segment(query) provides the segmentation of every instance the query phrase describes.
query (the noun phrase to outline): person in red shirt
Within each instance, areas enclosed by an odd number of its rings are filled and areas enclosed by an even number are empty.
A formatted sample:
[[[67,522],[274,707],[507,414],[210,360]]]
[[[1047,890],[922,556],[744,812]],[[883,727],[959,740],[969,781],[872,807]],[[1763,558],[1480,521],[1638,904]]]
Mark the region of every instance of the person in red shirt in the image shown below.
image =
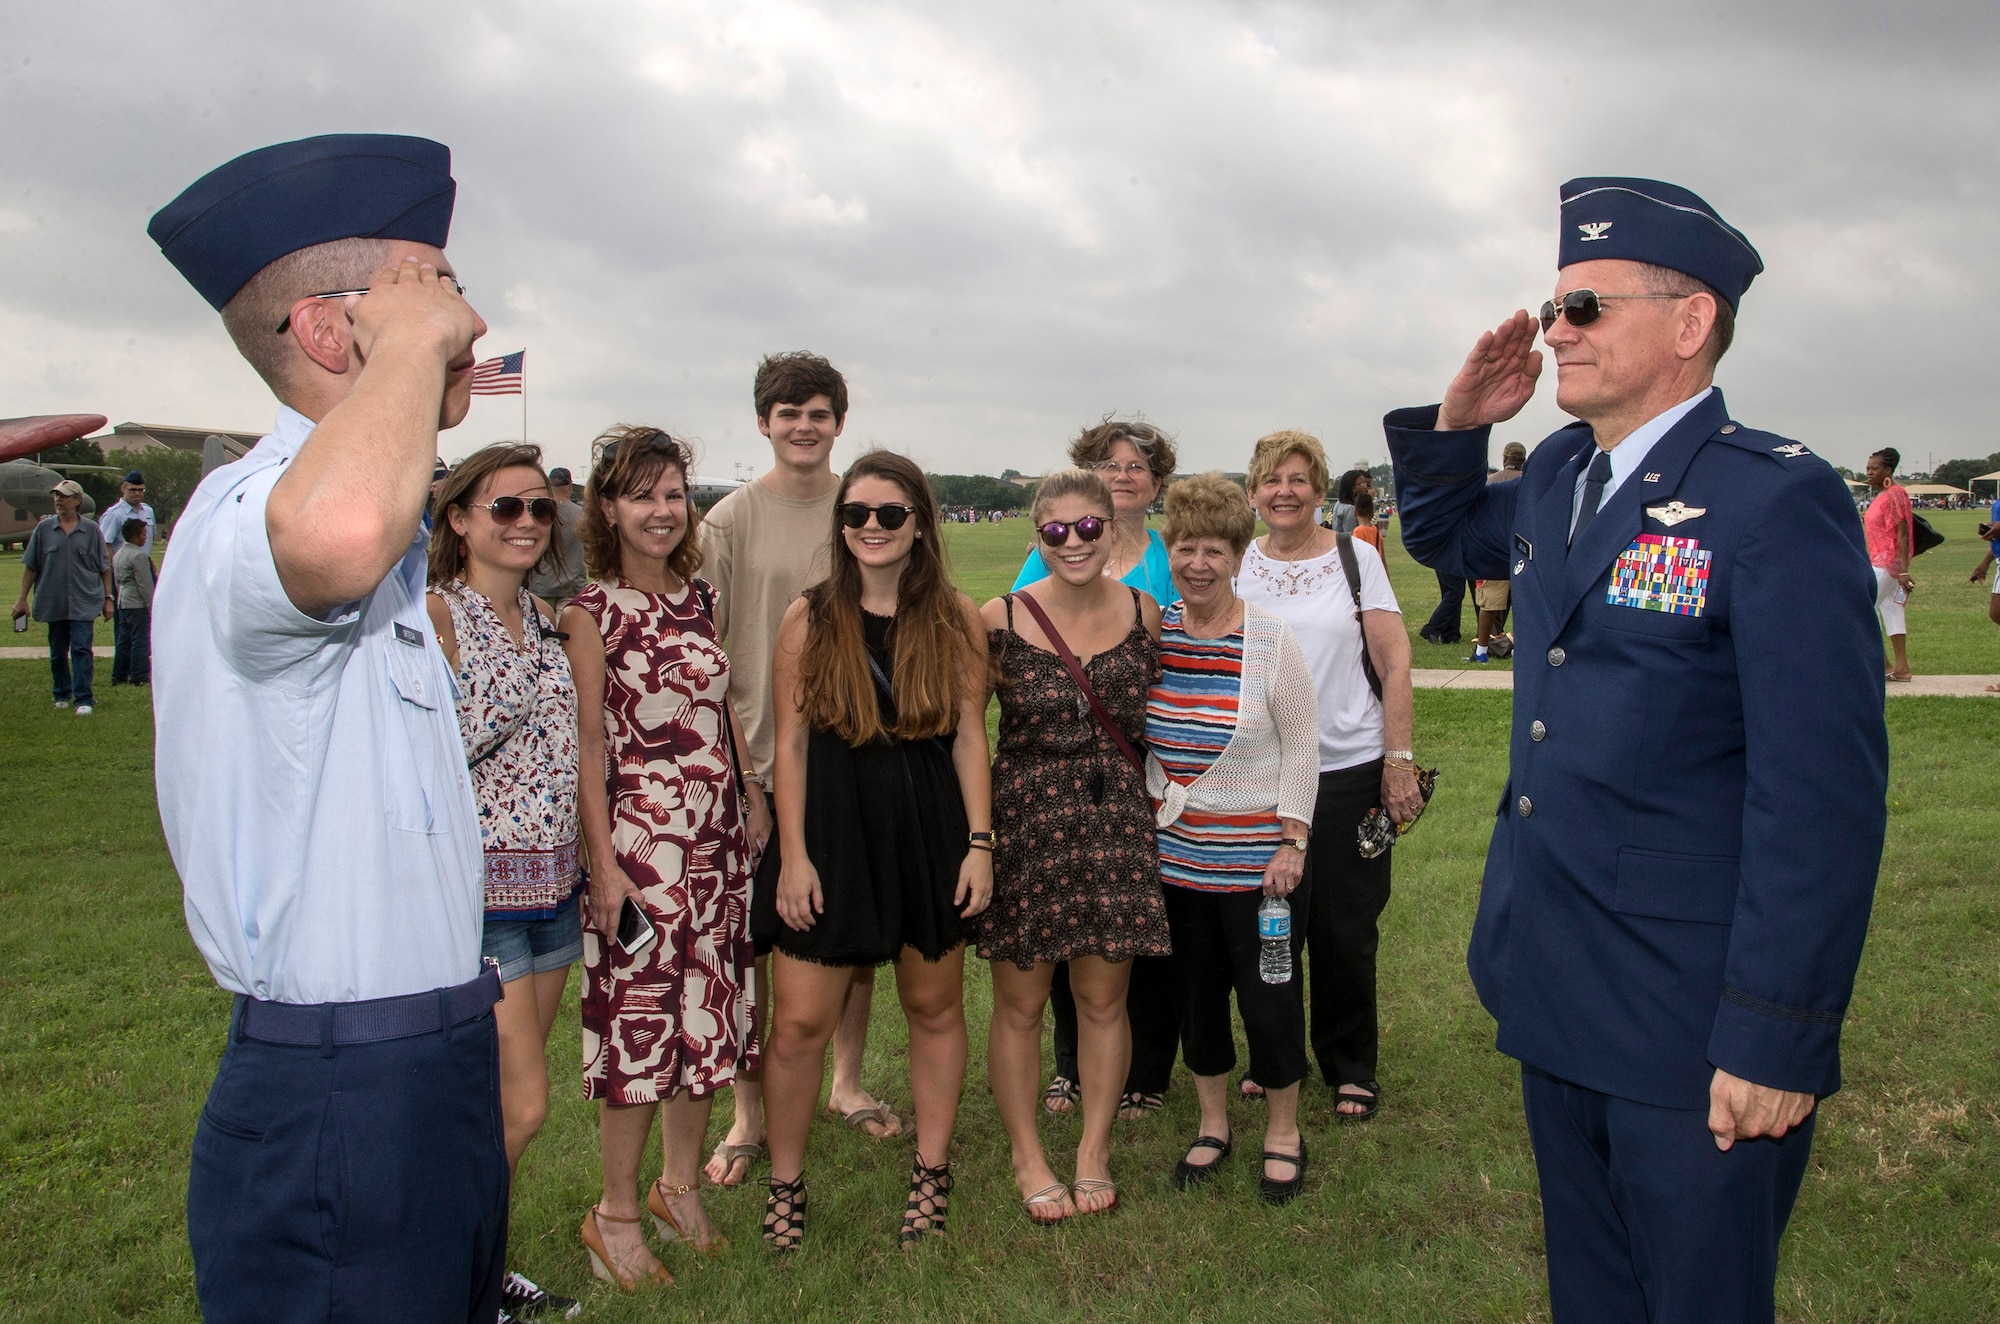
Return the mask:
[[[1900,452],[1890,447],[1870,455],[1865,470],[1866,480],[1875,494],[1864,512],[1863,520],[1868,550],[1877,583],[1876,607],[1893,653],[1893,662],[1885,661],[1886,680],[1905,683],[1911,679],[1906,650],[1905,604],[1914,584],[1909,569],[1912,553],[1913,509],[1906,489],[1894,481],[1894,470],[1900,461]]]

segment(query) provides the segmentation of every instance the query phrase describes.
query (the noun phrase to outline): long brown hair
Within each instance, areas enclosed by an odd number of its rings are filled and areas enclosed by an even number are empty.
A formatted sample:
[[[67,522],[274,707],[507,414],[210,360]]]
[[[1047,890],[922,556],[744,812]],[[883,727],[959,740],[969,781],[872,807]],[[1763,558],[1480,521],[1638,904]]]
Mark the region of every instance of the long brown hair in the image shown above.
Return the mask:
[[[464,565],[464,538],[451,525],[448,513],[452,508],[468,508],[482,485],[495,473],[510,467],[531,467],[546,481],[540,446],[526,443],[498,442],[484,447],[459,463],[444,481],[431,505],[432,529],[427,555],[427,579],[429,586],[447,585],[461,576]],[[548,547],[535,567],[535,571],[561,573],[564,569],[556,526],[551,525]]]
[[[607,430],[592,443],[595,460],[586,488],[578,531],[583,545],[587,572],[595,580],[616,580],[622,576],[622,549],[618,534],[603,513],[603,501],[649,492],[668,467],[678,470],[685,487],[692,484],[694,457],[691,447],[657,428],[641,425],[620,425]],[[667,559],[667,571],[685,583],[691,580],[703,561],[699,536],[700,513],[690,494],[687,500],[683,536]]]
[[[948,735],[957,729],[968,660],[984,653],[984,643],[967,625],[963,598],[949,580],[932,493],[921,467],[902,455],[880,449],[860,456],[843,474],[834,509],[828,578],[806,591],[807,630],[799,661],[800,713],[812,728],[831,732],[853,747],[889,738],[916,739]],[[883,726],[864,641],[859,565],[843,538],[839,510],[854,482],[867,477],[883,478],[899,487],[913,507],[918,534],[900,580],[890,644],[897,719],[893,729]]]

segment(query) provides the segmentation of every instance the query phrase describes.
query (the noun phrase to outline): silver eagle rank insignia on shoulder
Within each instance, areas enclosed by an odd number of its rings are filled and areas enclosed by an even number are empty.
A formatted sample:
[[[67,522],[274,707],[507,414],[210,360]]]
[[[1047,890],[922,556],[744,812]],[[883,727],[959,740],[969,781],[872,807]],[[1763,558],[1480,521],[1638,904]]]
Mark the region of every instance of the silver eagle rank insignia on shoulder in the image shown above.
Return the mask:
[[[1805,444],[1795,442],[1770,448],[1774,453],[1789,458],[1798,458],[1813,454]]]

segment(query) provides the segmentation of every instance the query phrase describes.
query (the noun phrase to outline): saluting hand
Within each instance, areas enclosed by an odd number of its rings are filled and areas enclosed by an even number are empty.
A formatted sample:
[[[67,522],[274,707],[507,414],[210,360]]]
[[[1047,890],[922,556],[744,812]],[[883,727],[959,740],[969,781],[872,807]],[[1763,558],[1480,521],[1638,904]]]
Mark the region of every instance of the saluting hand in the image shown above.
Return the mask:
[[[1764,1137],[1779,1138],[1800,1125],[1812,1112],[1817,1100],[1814,1095],[1754,1084],[1718,1068],[1711,1079],[1708,1127],[1719,1151],[1728,1152],[1736,1141]]]
[[[440,355],[440,362],[449,363],[464,356],[485,328],[480,318],[454,286],[441,280],[436,266],[406,255],[400,264],[375,272],[367,294],[346,300],[346,310],[353,329],[353,345],[364,363],[374,352],[378,342],[401,343],[410,348],[425,347]]]
[[[1514,417],[1532,396],[1543,364],[1542,354],[1533,348],[1536,326],[1526,310],[1519,310],[1492,331],[1482,333],[1446,391],[1436,426],[1438,431],[1457,431],[1495,424]]]

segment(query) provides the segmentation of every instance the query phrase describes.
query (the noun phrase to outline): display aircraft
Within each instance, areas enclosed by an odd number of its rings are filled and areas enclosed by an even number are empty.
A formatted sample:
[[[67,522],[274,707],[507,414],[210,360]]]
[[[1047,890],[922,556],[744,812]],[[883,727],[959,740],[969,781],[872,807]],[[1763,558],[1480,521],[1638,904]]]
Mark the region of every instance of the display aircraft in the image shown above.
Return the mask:
[[[76,472],[123,473],[112,466],[42,465],[26,457],[60,446],[105,427],[106,416],[82,414],[0,419],[0,547],[22,546],[41,518],[52,514],[51,488],[65,477]],[[94,501],[86,494],[82,499],[82,515],[95,515]]]

